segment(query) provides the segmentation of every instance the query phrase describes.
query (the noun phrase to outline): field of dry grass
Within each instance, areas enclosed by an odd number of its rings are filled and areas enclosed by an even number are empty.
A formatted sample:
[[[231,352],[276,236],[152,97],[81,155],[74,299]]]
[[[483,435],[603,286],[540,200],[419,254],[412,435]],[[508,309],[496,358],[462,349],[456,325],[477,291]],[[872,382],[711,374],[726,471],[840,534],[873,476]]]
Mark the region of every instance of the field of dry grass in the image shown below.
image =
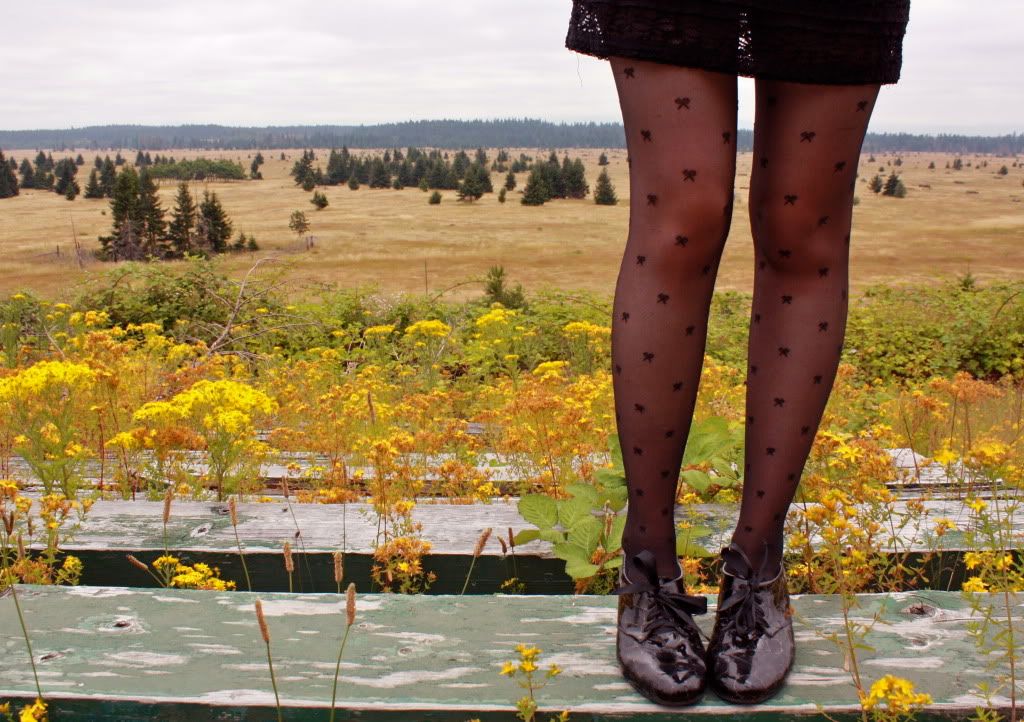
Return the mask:
[[[385,292],[437,292],[452,287],[450,299],[479,294],[482,279],[491,265],[502,264],[510,281],[530,290],[553,286],[612,294],[624,247],[628,218],[628,175],[624,149],[609,151],[611,177],[621,201],[617,207],[596,206],[591,199],[552,201],[538,208],[518,203],[525,176],[503,206],[493,193],[472,204],[459,203],[453,191],[445,192],[441,205],[427,205],[427,194],[416,188],[401,190],[326,188],[330,206],[317,212],[287,174],[300,151],[292,150],[282,162],[279,151],[265,152],[264,181],[194,183],[194,191],[215,190],[238,229],[255,235],[262,249],[254,254],[231,255],[219,261],[230,275],[239,276],[259,257],[277,256],[298,288],[309,282],[334,282],[344,287],[374,281]],[[951,154],[905,153],[900,171],[909,193],[902,199],[879,196],[867,189],[867,180],[896,156],[878,153],[874,164],[861,157],[851,250],[851,294],[867,283],[933,279],[969,272],[982,279],[1017,277],[1024,271],[1024,166],[1013,167],[1013,158],[964,156],[972,165],[956,172],[944,168]],[[71,296],[79,282],[111,266],[93,261],[80,268],[72,253],[74,233],[85,250],[98,248],[97,236],[110,232],[109,201],[78,199],[71,203],[53,193],[28,190],[16,198],[0,201],[0,291],[33,290],[55,299]],[[734,220],[716,288],[750,290],[754,273],[746,196],[751,165],[750,152],[739,154]],[[287,227],[290,213],[301,208],[311,220],[317,247],[303,251]],[[174,152],[169,155],[238,158],[247,170],[252,154],[246,151]],[[583,157],[592,189],[598,173],[598,150],[568,151]],[[165,208],[173,207],[174,181],[164,181],[161,190]],[[87,151],[79,179],[83,188],[95,154]],[[19,160],[36,151],[4,151]],[[1007,177],[996,174],[1004,163],[1010,169]],[[325,167],[327,151],[320,151],[317,161]],[[494,174],[495,189],[503,183],[504,175]]]

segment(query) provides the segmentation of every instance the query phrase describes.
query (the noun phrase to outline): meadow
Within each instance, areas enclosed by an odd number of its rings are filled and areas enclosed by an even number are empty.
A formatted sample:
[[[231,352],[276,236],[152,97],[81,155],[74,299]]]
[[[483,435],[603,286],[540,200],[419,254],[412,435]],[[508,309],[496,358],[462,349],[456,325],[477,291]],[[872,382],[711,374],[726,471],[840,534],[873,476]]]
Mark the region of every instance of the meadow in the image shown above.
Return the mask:
[[[617,206],[596,206],[591,199],[551,201],[538,208],[518,203],[526,174],[518,174],[518,187],[502,205],[492,193],[473,203],[458,202],[455,191],[444,191],[441,205],[427,205],[427,194],[418,189],[323,188],[331,205],[318,212],[309,203],[310,194],[295,185],[288,173],[302,150],[267,151],[262,181],[192,183],[194,192],[215,189],[238,230],[256,236],[261,251],[218,259],[217,266],[233,277],[240,277],[258,257],[276,256],[287,268],[296,293],[311,285],[331,283],[346,287],[374,282],[382,292],[441,293],[454,302],[475,295],[489,266],[504,265],[508,279],[533,292],[545,286],[612,294],[625,242],[629,211],[629,183],[625,149],[608,149],[609,173],[620,200]],[[1016,278],[1024,265],[1024,167],[1009,157],[966,155],[962,171],[945,168],[954,156],[936,153],[877,154],[873,163],[865,152],[860,161],[851,251],[851,296],[870,283],[927,282],[969,272],[981,281]],[[70,300],[79,285],[110,266],[88,258],[80,265],[73,251],[75,237],[86,252],[98,248],[97,235],[109,233],[109,199],[68,201],[53,193],[31,190],[0,203],[0,292],[33,291],[58,300]],[[753,246],[749,228],[747,196],[752,153],[738,154],[734,217],[716,288],[749,291],[753,281]],[[880,168],[883,178],[896,169],[909,191],[904,199],[872,194],[866,183]],[[298,208],[311,218],[315,247],[307,252],[288,228],[289,215]],[[247,169],[254,151],[175,151],[174,157],[225,157],[239,160]],[[557,149],[583,159],[592,190],[599,172],[597,149]],[[160,193],[165,209],[172,208],[175,182],[163,180]],[[78,181],[84,187],[95,153],[86,150]],[[36,150],[5,150],[7,157],[34,157]],[[510,154],[547,155],[547,150],[513,148]],[[328,151],[319,149],[317,162],[324,166]],[[496,190],[504,181],[503,174],[492,175]],[[130,163],[135,151],[123,150]],[[70,153],[54,152],[55,160]],[[997,173],[1004,164],[1008,175]]]

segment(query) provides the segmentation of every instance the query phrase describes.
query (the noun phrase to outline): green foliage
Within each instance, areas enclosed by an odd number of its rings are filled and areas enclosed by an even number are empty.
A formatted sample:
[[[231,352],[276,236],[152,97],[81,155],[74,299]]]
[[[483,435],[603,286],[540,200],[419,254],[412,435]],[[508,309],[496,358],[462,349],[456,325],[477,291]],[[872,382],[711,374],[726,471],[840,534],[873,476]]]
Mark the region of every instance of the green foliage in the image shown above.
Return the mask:
[[[442,199],[442,194],[438,191],[435,190],[429,198],[428,203],[432,205],[436,205],[441,203]]]
[[[505,180],[504,187],[507,191],[511,191],[515,189],[517,184],[516,178],[515,174],[510,170],[507,175]]]
[[[212,254],[226,252],[233,229],[233,225],[222,206],[215,192],[204,191],[203,201],[199,204],[199,211],[196,223],[196,240],[200,252]]]
[[[498,201],[503,204],[506,202],[506,195],[507,193],[506,188],[502,187],[499,191],[498,196]]]
[[[194,232],[197,214],[197,207],[187,183],[183,181],[179,184],[171,221],[168,226],[167,236],[170,246],[170,252],[174,257],[181,258],[196,251],[194,244]]]
[[[289,221],[289,227],[296,236],[300,238],[307,233],[310,227],[310,224],[304,212],[297,210],[291,214]]]
[[[609,161],[608,157],[606,153],[602,152],[599,157],[598,166],[605,166],[609,165]]]
[[[315,191],[310,201],[310,202],[318,211],[330,205],[327,197],[323,192]]]
[[[503,266],[493,266],[488,269],[484,290],[484,301],[488,306],[495,302],[501,303],[506,308],[523,308],[526,304],[525,295],[521,284],[517,283],[515,289],[508,289],[506,285],[505,272]]]
[[[596,204],[603,205],[616,205],[618,201],[614,188],[607,173],[606,167],[598,177],[594,195],[594,200]]]
[[[879,193],[882,189],[884,185],[882,178],[877,174],[873,176],[868,185],[869,189],[875,193]]]
[[[906,188],[901,179],[894,172],[890,174],[885,183],[882,195],[901,198],[906,197]]]
[[[2,150],[0,150],[0,199],[12,197],[19,195],[19,187],[18,180],[13,169],[4,156]]]
[[[98,199],[104,197],[103,189],[99,181],[99,173],[97,169],[93,168],[90,174],[84,193],[84,197],[88,199]]]
[[[540,168],[536,167],[530,172],[523,194],[521,201],[521,205],[536,206],[543,205],[551,196],[551,190],[546,181]]]
[[[226,159],[208,159],[200,157],[195,159],[167,162],[150,165],[147,170],[155,178],[168,178],[180,180],[245,180],[247,177],[243,166],[238,162]]]

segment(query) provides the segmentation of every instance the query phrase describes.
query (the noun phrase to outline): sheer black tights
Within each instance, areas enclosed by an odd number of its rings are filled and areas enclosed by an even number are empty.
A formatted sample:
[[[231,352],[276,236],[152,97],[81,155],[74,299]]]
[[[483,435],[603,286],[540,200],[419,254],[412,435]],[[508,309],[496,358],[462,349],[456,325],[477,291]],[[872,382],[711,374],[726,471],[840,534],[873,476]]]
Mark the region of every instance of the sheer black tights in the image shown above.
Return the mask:
[[[617,422],[629,491],[627,521],[623,537],[629,577],[636,579],[630,556],[644,547],[654,552],[661,576],[678,576],[673,513],[684,446],[690,430],[706,345],[708,312],[720,261],[732,218],[736,155],[737,78],[726,74],[621,58],[610,58],[626,131],[630,174],[629,236],[617,281],[612,320],[612,370]],[[812,85],[756,80],[756,110],[749,210],[755,251],[755,277],[748,352],[743,498],[733,538],[757,568],[766,554],[774,568],[781,557],[784,522],[833,385],[845,332],[848,303],[848,265],[853,192],[861,146],[879,86]]]

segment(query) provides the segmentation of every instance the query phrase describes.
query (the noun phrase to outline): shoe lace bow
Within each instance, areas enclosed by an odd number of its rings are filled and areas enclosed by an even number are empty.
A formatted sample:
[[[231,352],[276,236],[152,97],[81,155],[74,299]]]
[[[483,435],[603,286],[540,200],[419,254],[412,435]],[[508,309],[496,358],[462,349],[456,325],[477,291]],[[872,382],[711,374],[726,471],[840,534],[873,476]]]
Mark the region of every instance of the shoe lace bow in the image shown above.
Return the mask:
[[[719,616],[728,611],[733,613],[725,617],[728,625],[741,635],[749,639],[765,620],[764,612],[756,602],[757,588],[767,581],[765,573],[768,561],[767,556],[757,574],[753,573],[751,566],[745,554],[735,546],[731,545],[722,550],[722,556],[736,572],[734,576],[745,583],[738,585],[734,583],[729,597],[718,609]]]
[[[671,589],[669,585],[662,585],[658,576],[653,556],[647,549],[634,556],[634,563],[642,575],[642,579],[614,588],[612,594],[637,593],[649,593],[652,601],[661,614],[649,615],[644,624],[644,632],[649,634],[662,627],[674,629],[678,626],[691,627],[699,632],[702,636],[707,637],[690,615],[707,613],[707,597],[685,594]]]

